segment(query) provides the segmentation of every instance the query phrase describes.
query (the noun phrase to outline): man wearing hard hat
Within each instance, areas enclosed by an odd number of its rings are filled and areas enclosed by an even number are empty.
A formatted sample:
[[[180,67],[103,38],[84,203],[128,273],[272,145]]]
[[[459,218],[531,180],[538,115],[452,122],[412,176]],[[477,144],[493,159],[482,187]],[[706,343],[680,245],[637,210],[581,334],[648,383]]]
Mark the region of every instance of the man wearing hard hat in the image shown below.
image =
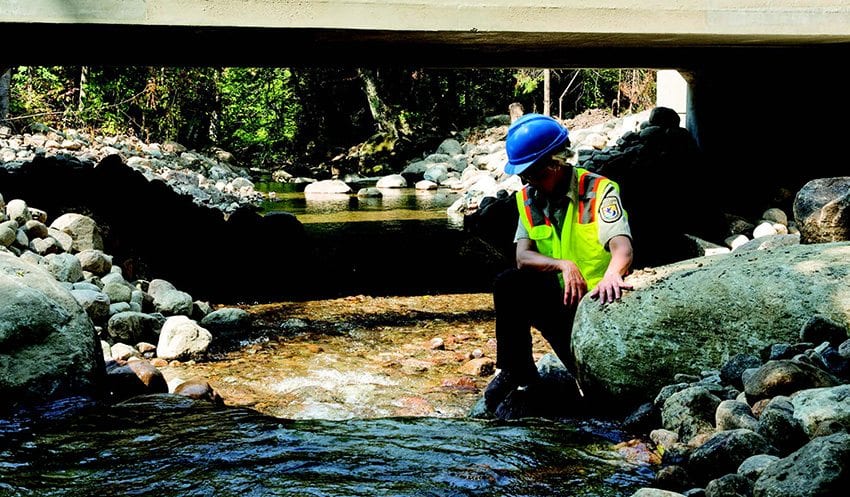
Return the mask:
[[[633,260],[631,233],[619,194],[619,186],[609,179],[572,165],[566,160],[570,143],[568,130],[553,118],[539,114],[527,114],[514,122],[508,130],[506,149],[509,160],[505,167],[505,173],[519,175],[525,185],[516,195],[519,218],[515,239],[517,268],[506,271],[497,277],[494,290],[494,302],[496,314],[497,367],[501,370],[485,391],[485,404],[492,413],[511,391],[522,391],[535,384],[539,377],[532,355],[531,325],[539,330],[565,365],[573,371],[570,349],[570,335],[577,305],[585,294],[605,305],[619,299],[624,289],[632,289],[624,280]]]

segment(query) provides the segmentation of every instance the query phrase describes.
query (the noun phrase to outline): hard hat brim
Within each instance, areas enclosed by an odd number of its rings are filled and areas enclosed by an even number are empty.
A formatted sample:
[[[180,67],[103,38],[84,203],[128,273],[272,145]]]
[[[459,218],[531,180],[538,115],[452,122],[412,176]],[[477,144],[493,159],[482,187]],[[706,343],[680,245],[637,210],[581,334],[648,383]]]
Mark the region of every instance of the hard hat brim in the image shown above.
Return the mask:
[[[522,173],[536,162],[543,158],[547,157],[550,153],[554,152],[568,141],[568,133],[564,132],[546,148],[537,154],[538,156],[532,160],[520,163],[512,163],[509,159],[504,168],[505,173],[518,175]]]

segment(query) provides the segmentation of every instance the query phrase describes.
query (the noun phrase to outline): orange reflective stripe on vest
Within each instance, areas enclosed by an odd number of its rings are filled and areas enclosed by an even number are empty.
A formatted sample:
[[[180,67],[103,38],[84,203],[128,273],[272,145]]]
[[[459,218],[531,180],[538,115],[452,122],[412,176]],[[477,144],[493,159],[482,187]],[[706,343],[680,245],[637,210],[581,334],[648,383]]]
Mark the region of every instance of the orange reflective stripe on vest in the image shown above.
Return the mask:
[[[551,226],[551,221],[542,213],[542,209],[534,209],[527,186],[517,194],[517,203],[521,221],[535,244],[538,252],[552,258],[571,260],[575,262],[588,284],[588,289],[592,289],[603,277],[611,257],[598,240],[597,207],[597,197],[600,192],[604,192],[608,184],[618,190],[618,186],[613,181],[580,168],[574,168],[578,185],[578,201],[569,203],[561,232],[557,233]],[[550,229],[534,228],[542,225],[550,226]],[[562,275],[558,276],[563,286]]]
[[[579,198],[579,223],[586,224],[594,222],[596,213],[596,201],[598,190],[604,178],[600,176],[590,173],[585,170],[578,178]]]
[[[525,213],[531,224],[531,227],[543,224],[551,225],[551,221],[540,212],[531,210],[532,200],[529,195],[527,186],[521,190],[520,193],[522,200],[521,212],[524,208]]]

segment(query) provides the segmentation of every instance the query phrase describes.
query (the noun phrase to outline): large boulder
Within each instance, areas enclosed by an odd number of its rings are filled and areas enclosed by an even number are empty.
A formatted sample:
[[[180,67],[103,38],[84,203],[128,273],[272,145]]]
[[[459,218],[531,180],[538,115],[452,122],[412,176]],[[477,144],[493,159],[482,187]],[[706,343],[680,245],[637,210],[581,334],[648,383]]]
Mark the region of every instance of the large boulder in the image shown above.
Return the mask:
[[[801,243],[819,243],[850,240],[850,177],[821,178],[810,181],[803,186],[796,195],[793,207],[794,215],[801,233]]]
[[[677,373],[699,374],[702,370],[718,368],[737,353],[758,354],[763,347],[775,343],[796,343],[802,326],[815,314],[825,315],[843,327],[850,323],[850,242],[836,242],[826,244],[800,245],[769,250],[696,258],[640,272],[627,279],[636,289],[624,295],[621,301],[603,306],[587,298],[580,303],[573,329],[572,344],[579,378],[587,394],[603,400],[614,398],[627,405],[642,403],[650,399]]]
[[[88,395],[93,393],[103,375],[104,365],[99,342],[91,321],[85,311],[70,292],[63,287],[43,268],[22,261],[11,254],[0,252],[0,397],[15,402],[39,401],[49,398],[77,394]]]

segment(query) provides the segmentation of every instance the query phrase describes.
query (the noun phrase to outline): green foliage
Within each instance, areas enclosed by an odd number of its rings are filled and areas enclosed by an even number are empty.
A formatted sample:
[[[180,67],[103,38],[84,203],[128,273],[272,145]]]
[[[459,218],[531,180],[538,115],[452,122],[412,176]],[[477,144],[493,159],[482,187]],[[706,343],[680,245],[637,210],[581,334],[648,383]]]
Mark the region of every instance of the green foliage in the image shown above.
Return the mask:
[[[451,131],[479,124],[484,116],[496,114],[505,114],[511,101],[514,82],[513,71],[508,69],[420,69],[392,70],[386,69],[381,72],[381,91],[397,110],[402,125],[414,133],[438,132],[444,136]]]
[[[407,135],[412,134],[414,129],[421,126],[421,124],[424,120],[424,114],[420,112],[416,112],[403,109],[399,113],[398,117],[399,125],[399,131]]]
[[[62,122],[69,108],[73,106],[76,93],[73,81],[73,68],[59,67],[33,67],[23,66],[15,69],[11,80],[10,91],[10,116],[21,115],[32,115],[37,117],[23,121],[20,125],[26,127],[37,122],[55,125]]]
[[[190,145],[194,148],[202,148],[213,143],[211,134],[213,116],[219,110],[216,80],[218,68],[165,68],[158,71],[157,77],[153,78],[157,91],[151,102],[156,108],[157,112],[154,117],[160,117],[160,125],[145,120],[146,125],[151,128],[159,139],[173,139]],[[154,100],[159,96],[159,101]]]
[[[432,153],[438,144],[453,132],[479,124],[486,115],[505,114],[511,101],[514,82],[513,71],[508,69],[466,69],[402,68],[381,68],[376,71],[379,94],[394,116],[399,137],[389,156],[378,156],[374,160],[385,161],[390,170],[396,170],[411,158]],[[361,160],[360,169],[369,171],[370,162]]]
[[[82,67],[20,67],[12,77],[11,114],[18,116],[24,125],[40,122],[57,127],[66,126],[84,127],[108,134],[126,133],[138,135],[147,140],[161,141],[176,140],[196,145],[209,144],[210,119],[216,110],[217,96],[213,77],[216,70],[208,68],[91,67],[87,69],[86,84],[81,84]],[[80,102],[81,89],[84,96]]]
[[[533,71],[521,69],[515,75],[516,82],[514,89],[514,96],[523,96],[533,94],[536,92],[543,82],[543,76],[541,71]]]
[[[647,69],[550,69],[550,96],[553,116],[563,107],[564,117],[568,114],[578,114],[592,108],[606,108],[618,113],[625,111],[637,112],[653,107],[655,100],[655,72]],[[522,104],[526,112],[542,112],[544,96],[543,74],[541,70],[522,69],[515,73],[514,95],[517,101]]]
[[[543,99],[542,71],[538,69],[459,69],[380,67],[363,71],[342,67],[263,68],[161,67],[69,67],[20,67],[13,71],[10,104],[11,123],[20,129],[40,123],[59,128],[78,127],[108,134],[134,134],[147,142],[177,141],[194,150],[216,145],[233,152],[242,166],[271,167],[289,164],[290,172],[299,174],[319,164],[344,170],[348,159],[350,168],[368,172],[379,165],[389,172],[414,157],[432,153],[441,140],[455,132],[481,123],[485,116],[507,113],[509,104],[520,101],[528,112],[541,111]],[[562,96],[565,114],[600,107],[639,111],[654,104],[654,72],[646,70],[593,69],[551,69],[550,92],[554,113]],[[376,91],[371,97],[379,99],[382,115],[374,118],[367,98],[365,77]],[[399,133],[388,142],[385,135],[392,126]],[[380,147],[360,147],[365,143],[386,143]],[[361,154],[368,151],[375,155],[370,160]]]
[[[612,100],[616,95],[616,91],[618,80],[618,69],[587,69],[581,71],[581,90],[578,96],[577,101],[579,106],[584,109],[593,108],[605,108],[609,107]]]
[[[149,89],[147,83],[151,78],[151,70],[144,68],[106,68],[90,68],[85,86],[85,97],[75,116],[79,124],[108,134],[129,133],[143,133],[148,136],[151,134],[144,125],[146,115],[145,110],[155,109],[157,102],[155,98],[156,87],[154,83]]]
[[[298,131],[298,121],[302,108],[295,94],[291,70],[284,68],[227,68],[221,71],[218,81],[221,104],[219,135],[221,145],[239,155],[250,164],[260,164],[287,160]]]

